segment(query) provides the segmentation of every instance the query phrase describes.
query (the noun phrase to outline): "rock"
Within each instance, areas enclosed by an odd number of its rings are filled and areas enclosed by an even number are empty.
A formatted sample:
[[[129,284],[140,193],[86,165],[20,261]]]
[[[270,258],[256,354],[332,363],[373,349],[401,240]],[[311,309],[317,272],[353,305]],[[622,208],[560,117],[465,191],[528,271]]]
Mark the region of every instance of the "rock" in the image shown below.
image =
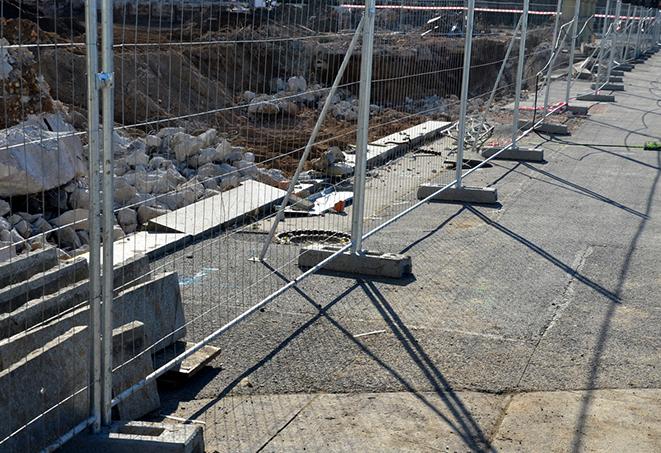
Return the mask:
[[[214,162],[221,162],[229,160],[229,156],[231,155],[233,149],[231,143],[225,139],[221,139],[216,148],[216,153]]]
[[[122,228],[123,232],[127,234],[132,233],[136,231],[138,226],[138,219],[136,211],[132,209],[125,208],[118,211],[117,215],[117,219],[119,224]]]
[[[219,176],[225,174],[221,166],[213,163],[209,163],[202,166],[198,169],[198,175],[205,179],[218,177]]]
[[[331,107],[331,112],[335,118],[347,121],[357,121],[357,109],[353,106],[351,102],[345,101],[341,101]]]
[[[60,211],[64,211],[68,209],[68,198],[69,194],[64,190],[59,189],[61,188],[57,188],[48,191],[43,195],[44,203],[46,210]]]
[[[236,166],[239,170],[242,175],[247,176],[256,176],[258,172],[258,169],[254,162],[250,162],[245,160],[240,161],[236,162]]]
[[[118,177],[114,179],[114,191],[113,193],[114,201],[120,205],[125,205],[136,196],[137,192],[136,188],[129,184],[124,177]]]
[[[113,168],[115,177],[116,176],[122,176],[126,174],[126,173],[130,171],[130,167],[127,162],[123,159],[116,159],[114,163],[114,167]]]
[[[8,220],[2,217],[0,217],[0,230],[9,230],[13,227],[12,226]]]
[[[88,210],[84,209],[75,209],[63,213],[63,214],[56,218],[52,220],[53,224],[60,227],[68,227],[74,230],[88,230]]]
[[[43,217],[39,217],[32,225],[33,231],[38,234],[43,233],[45,233],[49,231],[53,228]]]
[[[55,230],[54,234],[56,241],[57,245],[61,248],[66,249],[77,249],[82,245],[80,239],[73,228],[66,227]]]
[[[114,224],[112,233],[113,241],[113,242],[118,240],[124,237],[125,236],[124,232],[120,226]]]
[[[304,92],[307,88],[307,84],[306,80],[302,77],[299,76],[289,77],[287,84],[288,90],[297,93]]]
[[[354,170],[353,167],[343,162],[339,162],[334,164],[333,164],[326,169],[326,174],[330,176],[337,177],[347,176],[353,173]]]
[[[23,217],[18,214],[13,214],[7,218],[7,220],[11,226],[12,227],[13,227],[21,221],[24,220]]]
[[[248,162],[255,162],[255,157],[254,153],[250,152],[246,152],[243,156],[243,160],[247,161]]]
[[[263,183],[276,187],[283,189],[286,189],[288,185],[288,181],[284,174],[281,170],[275,169],[258,169],[257,180]]]
[[[221,193],[221,192],[211,189],[205,189],[205,191],[202,197],[203,198],[208,198],[212,197]]]
[[[284,101],[280,103],[279,107],[281,112],[286,115],[291,116],[295,116],[298,114],[299,110],[298,106],[293,102],[289,101]]]
[[[338,147],[334,146],[327,151],[319,158],[313,161],[312,165],[314,169],[320,171],[324,171],[332,165],[338,163],[343,162],[347,159],[344,154]]]
[[[15,225],[14,226],[15,230],[25,239],[29,238],[32,234],[32,227],[26,220],[22,219]]]
[[[217,133],[216,129],[211,128],[206,131],[198,136],[197,138],[201,144],[201,148],[205,148],[210,147],[216,142],[217,137]]]
[[[161,156],[153,156],[149,163],[149,168],[153,170],[163,169],[164,170],[174,166],[173,162]]]
[[[16,256],[16,248],[11,242],[7,241],[0,241],[0,262],[7,261]]]
[[[197,153],[203,146],[202,141],[199,139],[183,132],[177,132],[171,139],[170,144],[172,149],[178,162],[184,162],[189,157]]]
[[[81,230],[82,231],[78,231],[77,234],[81,243],[83,246],[88,245],[89,245],[90,240],[89,239],[89,234],[87,231]]]
[[[158,134],[157,132],[157,137],[161,139],[168,137],[172,137],[178,133],[183,133],[184,129],[181,127],[167,127],[159,130]]]
[[[140,149],[136,149],[125,158],[126,163],[130,166],[134,168],[138,166],[147,166],[149,163],[149,157],[144,151]]]
[[[238,173],[231,173],[223,176],[218,182],[218,188],[222,191],[228,190],[232,188],[238,187],[240,184],[240,179]]]
[[[253,114],[272,115],[277,115],[280,111],[280,110],[277,104],[271,100],[271,97],[265,95],[261,95],[252,99],[248,107],[248,112]]]
[[[75,129],[63,121],[60,115],[49,114],[38,116],[31,116],[25,121],[15,126],[0,132],[0,196],[5,197],[43,192],[63,185],[85,173],[83,147],[79,137],[73,134]]]
[[[286,90],[287,86],[286,82],[281,78],[274,78],[270,81],[269,85],[271,92],[278,92]]]
[[[69,196],[69,204],[71,208],[76,209],[89,209],[90,205],[90,194],[88,189],[78,188]]]
[[[149,150],[157,149],[161,147],[162,141],[161,137],[157,135],[147,135],[145,138],[145,145]]]
[[[18,215],[29,223],[32,223],[42,216],[42,214],[32,214],[25,212],[19,212]]]
[[[217,190],[218,188],[218,183],[216,179],[217,178],[207,178],[202,181],[202,185],[203,185],[205,189],[212,190]]]
[[[232,162],[238,161],[243,159],[243,153],[244,155],[242,148],[234,147],[228,155],[227,157],[227,161]]]
[[[145,224],[149,220],[156,217],[163,215],[171,211],[170,210],[146,206],[139,206],[137,213],[137,217],[139,224]]]
[[[11,207],[9,203],[3,200],[0,200],[0,216],[3,216],[11,212]]]
[[[255,93],[251,91],[245,91],[242,95],[242,100],[249,102],[256,97],[256,93]]]

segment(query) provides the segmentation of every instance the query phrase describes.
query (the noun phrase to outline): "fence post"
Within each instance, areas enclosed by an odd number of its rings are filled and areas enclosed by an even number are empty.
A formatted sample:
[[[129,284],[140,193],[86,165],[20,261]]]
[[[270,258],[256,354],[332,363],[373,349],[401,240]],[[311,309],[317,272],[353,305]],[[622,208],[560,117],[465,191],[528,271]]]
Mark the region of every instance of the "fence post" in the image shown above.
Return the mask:
[[[610,55],[606,80],[610,80],[611,75],[613,67],[614,58],[616,50],[618,39],[617,25],[620,21],[621,13],[621,0],[617,0],[616,7],[615,15],[613,25],[611,41],[611,48]]]
[[[595,96],[599,90],[599,85],[603,79],[601,74],[605,74],[603,62],[604,46],[605,46],[606,34],[608,30],[608,17],[610,9],[610,0],[607,0],[605,8],[604,20],[602,28],[602,33],[600,43],[600,47],[598,57],[598,67],[596,77]]]
[[[363,36],[361,56],[361,66],[359,94],[359,105],[356,150],[356,160],[354,176],[354,193],[353,200],[351,240],[352,238],[351,252],[355,254],[362,252],[363,223],[365,204],[365,193],[368,137],[369,127],[370,101],[372,74],[374,26],[376,10],[375,5],[375,0],[365,0],[365,21],[363,29]]]
[[[102,211],[103,227],[103,314],[103,362],[102,424],[107,425],[111,424],[112,378],[112,336],[113,322],[112,318],[113,284],[113,234],[114,222],[113,189],[113,133],[114,129],[113,52],[113,0],[102,0],[102,72],[98,75],[102,90],[103,124],[103,207]]]
[[[640,54],[640,44],[641,32],[643,27],[642,22],[642,6],[637,8],[638,27],[637,32],[636,43],[634,55],[634,58],[638,58]]]
[[[633,25],[633,21],[631,17],[631,4],[628,4],[627,9],[627,22],[626,20],[628,30],[627,31],[627,38],[622,55],[622,63],[626,63],[628,61],[629,47]]]
[[[550,89],[551,79],[553,68],[553,63],[556,55],[552,55],[546,75],[546,84],[544,98],[544,108],[543,113],[545,117],[548,113],[548,110],[550,93]],[[552,46],[553,52],[555,52],[555,48],[556,42],[558,38],[559,29],[559,25],[562,7],[562,0],[557,1],[553,35]]]
[[[570,91],[573,77],[573,73],[576,39],[577,41],[578,25],[580,10],[581,0],[576,0],[573,20],[572,27],[572,37],[570,47],[569,63],[565,96],[565,105],[569,106]]]
[[[516,81],[513,117],[512,146],[513,151],[517,148],[517,138],[519,129],[520,115],[520,101],[522,86],[523,71],[525,62],[526,38],[527,34],[528,22],[529,0],[524,0],[521,24],[521,34],[519,46],[519,50]]]
[[[91,316],[90,375],[91,379],[90,394],[90,415],[94,418],[93,431],[97,433],[100,429],[101,417],[102,384],[101,379],[101,331],[102,327],[101,316],[100,227],[99,140],[99,94],[97,81],[98,63],[97,32],[97,2],[92,0],[87,0],[85,7],[87,85],[87,103],[89,166],[89,180],[90,204],[88,213],[89,235],[89,302],[91,309]]]
[[[468,0],[468,7],[466,23],[465,36],[464,58],[463,62],[460,113],[458,129],[457,157],[456,170],[456,178],[455,187],[458,189],[462,187],[463,157],[465,141],[465,127],[467,111],[467,106],[470,77],[470,68],[472,53],[472,37],[474,16],[475,0]]]

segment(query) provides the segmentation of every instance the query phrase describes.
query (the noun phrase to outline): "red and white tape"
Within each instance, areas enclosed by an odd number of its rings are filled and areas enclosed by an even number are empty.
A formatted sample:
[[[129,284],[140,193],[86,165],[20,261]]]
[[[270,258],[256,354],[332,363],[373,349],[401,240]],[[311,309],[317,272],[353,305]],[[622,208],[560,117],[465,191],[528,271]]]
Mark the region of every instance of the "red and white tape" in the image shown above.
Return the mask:
[[[436,7],[428,6],[415,6],[393,5],[377,5],[376,8],[379,9],[406,10],[440,11],[459,11],[467,9],[461,6],[440,6]],[[522,14],[524,10],[518,9],[509,9],[487,8],[475,8],[476,12],[510,13],[515,14]],[[529,11],[529,15],[550,16],[554,16],[557,14],[553,11]],[[353,9],[364,9],[364,5],[348,5],[340,5],[340,8]]]

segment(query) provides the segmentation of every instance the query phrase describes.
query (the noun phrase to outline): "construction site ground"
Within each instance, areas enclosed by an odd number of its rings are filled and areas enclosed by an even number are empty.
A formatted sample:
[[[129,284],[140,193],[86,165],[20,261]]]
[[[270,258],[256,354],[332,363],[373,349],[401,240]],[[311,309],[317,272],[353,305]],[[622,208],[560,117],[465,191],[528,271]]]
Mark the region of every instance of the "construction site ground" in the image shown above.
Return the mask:
[[[222,353],[204,370],[182,387],[162,388],[162,420],[177,422],[183,418],[204,425],[207,451],[523,451],[621,451],[654,452],[661,446],[661,336],[661,197],[659,193],[661,153],[632,147],[661,136],[660,78],[661,56],[656,56],[624,77],[625,92],[616,93],[616,104],[596,104],[570,137],[552,139],[530,134],[523,143],[544,147],[546,162],[541,164],[494,161],[492,167],[476,172],[466,179],[467,186],[497,186],[499,206],[428,203],[368,240],[367,248],[412,255],[414,275],[403,281],[378,281],[334,275],[313,275],[213,343]],[[264,234],[236,233],[225,239],[235,245],[214,248],[216,237],[177,253],[190,255],[189,261],[164,258],[154,266],[171,264],[184,278],[222,262],[245,261],[260,247]],[[228,292],[224,278],[210,278],[207,283],[181,287],[189,319],[210,298]],[[300,273],[293,262],[270,275],[272,291]],[[221,315],[188,332],[193,340],[212,331],[214,320],[222,325]],[[235,315],[255,302],[253,296],[232,302]],[[285,257],[295,257],[295,246],[273,245]],[[589,84],[579,81],[573,90],[584,92]],[[447,181],[447,172],[436,176]]]

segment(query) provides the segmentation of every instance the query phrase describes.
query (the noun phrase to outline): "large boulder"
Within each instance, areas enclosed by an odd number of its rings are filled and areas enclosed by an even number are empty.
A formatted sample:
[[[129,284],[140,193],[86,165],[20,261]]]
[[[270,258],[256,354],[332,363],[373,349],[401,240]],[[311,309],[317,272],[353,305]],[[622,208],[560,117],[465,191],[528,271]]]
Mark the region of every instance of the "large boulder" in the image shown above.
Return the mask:
[[[85,163],[82,144],[73,127],[65,122],[59,114],[49,114],[38,116],[31,116],[25,121],[11,128],[0,131],[0,197],[6,197],[38,193],[61,186],[85,173]]]

